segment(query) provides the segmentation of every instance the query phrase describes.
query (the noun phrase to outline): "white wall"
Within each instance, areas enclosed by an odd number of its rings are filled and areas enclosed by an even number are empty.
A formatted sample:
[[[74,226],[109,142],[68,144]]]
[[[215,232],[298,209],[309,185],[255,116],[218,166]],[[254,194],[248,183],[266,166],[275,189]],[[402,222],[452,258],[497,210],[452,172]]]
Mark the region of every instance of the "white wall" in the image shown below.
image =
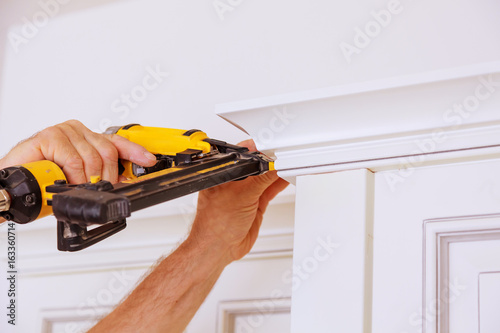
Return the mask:
[[[386,9],[391,1],[309,1],[230,1],[237,6],[220,20],[211,0],[176,1],[145,0],[86,2],[74,0],[60,9],[66,14],[56,16],[16,52],[3,33],[5,56],[2,73],[0,142],[4,151],[18,140],[45,126],[70,118],[78,118],[96,130],[103,118],[109,118],[113,124],[135,122],[172,127],[203,128],[212,136],[234,141],[245,137],[213,115],[213,104],[314,88],[494,60],[500,57],[500,44],[496,42],[500,25],[496,15],[500,6],[496,0],[468,1],[464,0],[420,1],[401,0],[398,13],[392,15],[391,22],[378,33],[367,47],[352,55],[350,65],[339,48],[342,42],[354,44],[356,26],[363,29],[374,20],[371,12]],[[114,113],[111,107],[112,102],[142,82],[148,66],[159,67],[171,75],[125,118],[123,112]],[[13,16],[3,10],[1,16],[23,24],[22,17],[30,19],[42,10],[35,0],[25,8],[18,9]],[[14,26],[12,32],[21,33],[21,26]],[[469,22],[474,22],[474,33],[469,28]],[[19,7],[11,0],[7,4]]]

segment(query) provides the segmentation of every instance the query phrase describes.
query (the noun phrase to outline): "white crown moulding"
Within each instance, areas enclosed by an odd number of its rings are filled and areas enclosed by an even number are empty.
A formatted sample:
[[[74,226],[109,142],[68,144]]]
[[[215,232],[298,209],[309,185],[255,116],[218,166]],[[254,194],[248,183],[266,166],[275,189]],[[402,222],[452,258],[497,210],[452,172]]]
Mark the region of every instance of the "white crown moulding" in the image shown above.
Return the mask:
[[[459,158],[464,160],[500,156],[500,61],[498,61],[379,80],[324,88],[238,102],[217,105],[215,113],[250,135],[256,142],[258,149],[277,157],[276,166],[282,176],[292,181],[299,175],[363,168],[378,170],[434,163]]]

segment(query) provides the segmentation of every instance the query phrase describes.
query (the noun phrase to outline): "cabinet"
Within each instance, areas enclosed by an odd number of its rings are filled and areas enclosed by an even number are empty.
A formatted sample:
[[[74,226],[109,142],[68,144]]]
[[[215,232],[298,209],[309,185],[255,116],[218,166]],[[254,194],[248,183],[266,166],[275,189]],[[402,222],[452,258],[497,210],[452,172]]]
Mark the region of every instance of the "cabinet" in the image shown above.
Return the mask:
[[[225,105],[218,107],[220,115],[244,129],[255,138],[260,148],[277,156],[277,168],[282,176],[296,184],[296,203],[294,243],[291,332],[396,332],[401,333],[498,332],[500,323],[496,314],[500,292],[500,149],[500,92],[497,83],[500,79],[500,63],[488,63],[459,68],[342,87],[335,87]],[[279,130],[271,130],[275,117],[288,120]]]

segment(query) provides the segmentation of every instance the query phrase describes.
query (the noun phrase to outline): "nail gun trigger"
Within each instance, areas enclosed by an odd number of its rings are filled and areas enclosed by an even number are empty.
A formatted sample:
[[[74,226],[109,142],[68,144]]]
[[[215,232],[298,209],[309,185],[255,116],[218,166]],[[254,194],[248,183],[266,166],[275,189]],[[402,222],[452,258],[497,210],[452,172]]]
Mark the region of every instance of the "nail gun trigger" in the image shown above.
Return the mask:
[[[176,154],[175,161],[175,165],[189,164],[199,157],[199,155],[203,153],[203,151],[202,150],[192,149],[188,149],[184,151]]]
[[[170,168],[173,166],[174,159],[172,156],[159,154],[155,154],[156,158],[157,158],[157,162],[154,166],[150,167],[144,167],[136,164],[132,164],[132,168],[133,174],[137,177],[138,177],[151,173]]]

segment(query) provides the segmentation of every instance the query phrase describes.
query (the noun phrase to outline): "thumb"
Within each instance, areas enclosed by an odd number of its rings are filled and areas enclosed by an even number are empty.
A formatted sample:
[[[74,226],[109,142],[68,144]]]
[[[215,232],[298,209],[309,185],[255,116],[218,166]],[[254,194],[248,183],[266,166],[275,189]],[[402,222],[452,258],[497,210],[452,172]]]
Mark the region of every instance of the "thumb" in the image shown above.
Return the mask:
[[[247,194],[252,195],[258,198],[273,184],[279,179],[277,171],[270,171],[262,175],[250,177],[245,181],[249,181],[248,187]]]

